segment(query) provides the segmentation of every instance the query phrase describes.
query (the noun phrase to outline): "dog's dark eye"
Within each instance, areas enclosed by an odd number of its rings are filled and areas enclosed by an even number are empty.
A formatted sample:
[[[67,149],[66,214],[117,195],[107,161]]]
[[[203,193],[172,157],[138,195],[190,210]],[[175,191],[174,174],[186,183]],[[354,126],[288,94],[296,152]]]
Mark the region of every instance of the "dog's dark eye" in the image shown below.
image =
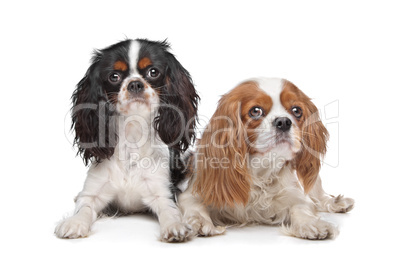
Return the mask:
[[[302,116],[303,112],[301,108],[297,106],[293,106],[291,110],[293,114],[296,118],[300,118]]]
[[[152,78],[158,78],[160,74],[160,72],[155,68],[151,68],[148,72],[148,76]]]
[[[110,74],[108,79],[110,80],[108,81],[114,84],[118,83],[119,81],[120,83],[121,78],[120,74],[119,74],[115,72]]]
[[[264,112],[262,108],[260,107],[254,107],[249,110],[249,114],[251,118],[256,120],[260,118],[264,115]]]

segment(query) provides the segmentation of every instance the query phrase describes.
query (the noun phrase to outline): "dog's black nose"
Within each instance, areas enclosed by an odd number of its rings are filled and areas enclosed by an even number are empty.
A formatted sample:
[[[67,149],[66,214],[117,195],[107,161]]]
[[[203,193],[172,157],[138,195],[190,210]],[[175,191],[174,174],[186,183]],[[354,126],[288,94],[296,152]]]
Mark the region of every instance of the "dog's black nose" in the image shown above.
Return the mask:
[[[144,90],[144,84],[140,81],[131,81],[128,85],[127,89],[129,92],[138,93]]]
[[[285,117],[279,117],[274,120],[273,125],[278,129],[284,132],[289,131],[290,128],[292,124],[292,122],[289,118]]]

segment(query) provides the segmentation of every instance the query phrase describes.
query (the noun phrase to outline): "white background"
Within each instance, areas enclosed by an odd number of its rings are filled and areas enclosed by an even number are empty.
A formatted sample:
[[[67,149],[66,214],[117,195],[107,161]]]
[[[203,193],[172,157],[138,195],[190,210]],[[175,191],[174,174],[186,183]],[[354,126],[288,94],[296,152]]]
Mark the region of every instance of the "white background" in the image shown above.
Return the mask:
[[[1,246],[1,267],[85,267],[242,267],[289,267],[295,265],[305,267],[362,267],[366,265],[393,267],[401,265],[400,247],[401,235],[401,133],[402,16],[397,1],[334,1],[330,4],[323,1],[202,1],[198,3],[149,0],[132,1],[70,1],[63,3],[56,1],[4,1],[0,7],[1,129]],[[177,58],[190,72],[202,99],[200,107],[201,128],[212,114],[220,96],[245,79],[256,76],[283,77],[290,80],[311,97],[321,110],[330,103],[332,117],[324,120],[331,132],[328,160],[321,170],[325,189],[332,194],[345,194],[356,199],[356,207],[351,213],[344,215],[322,215],[340,226],[340,234],[337,239],[328,241],[306,241],[282,235],[277,227],[259,226],[228,230],[226,235],[212,238],[199,238],[184,244],[164,244],[157,240],[159,226],[154,218],[139,215],[96,222],[91,237],[74,241],[58,239],[52,234],[56,223],[74,208],[73,198],[82,188],[86,170],[71,144],[71,136],[68,132],[71,94],[88,67],[92,49],[105,47],[126,38],[168,39]]]

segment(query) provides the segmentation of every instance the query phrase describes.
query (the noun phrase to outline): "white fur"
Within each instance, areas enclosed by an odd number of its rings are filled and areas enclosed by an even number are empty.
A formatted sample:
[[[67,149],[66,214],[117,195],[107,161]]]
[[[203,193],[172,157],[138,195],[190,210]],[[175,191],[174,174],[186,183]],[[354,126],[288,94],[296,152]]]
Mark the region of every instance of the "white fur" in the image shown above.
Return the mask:
[[[120,93],[118,97],[120,101],[117,105],[117,110],[125,110],[126,114],[120,116],[116,122],[119,127],[119,140],[112,158],[104,160],[100,163],[91,165],[83,189],[76,198],[76,205],[74,215],[60,222],[54,231],[59,238],[76,238],[88,236],[92,225],[96,220],[103,209],[113,202],[123,212],[128,213],[141,212],[149,210],[156,214],[160,222],[161,240],[166,241],[183,241],[191,233],[187,224],[183,223],[180,211],[173,200],[170,188],[169,151],[167,145],[162,142],[152,125],[159,102],[156,92],[148,86],[144,92],[155,95],[146,103],[123,99]],[[137,42],[133,42],[129,55],[132,61],[136,62],[139,49]],[[135,71],[130,79],[136,76]]]
[[[316,205],[317,209],[322,212],[339,213],[343,213],[348,212],[353,209],[354,205],[354,200],[351,198],[347,198],[342,195],[335,196],[327,194],[323,189],[321,179],[319,175],[313,187],[310,191],[309,196]]]
[[[129,55],[130,65],[130,73],[133,75],[140,76],[137,69],[138,58],[140,50],[141,47],[139,42],[135,40],[133,40],[130,45]]]
[[[208,236],[224,233],[224,226],[235,224],[240,225],[252,224],[252,223],[281,225],[284,233],[300,238],[313,239],[323,239],[332,237],[337,234],[337,228],[331,224],[320,219],[317,211],[336,212],[346,212],[352,209],[354,201],[350,198],[334,197],[326,194],[322,188],[320,177],[317,181],[309,195],[305,195],[303,190],[293,169],[287,161],[293,159],[295,155],[301,148],[300,138],[297,125],[292,117],[281,104],[279,97],[283,86],[283,79],[272,79],[261,78],[253,80],[273,99],[273,107],[258,129],[257,144],[260,151],[249,158],[249,171],[253,179],[248,203],[244,206],[238,205],[232,208],[227,206],[222,208],[206,207],[198,195],[193,195],[193,185],[195,178],[189,178],[189,188],[179,196],[179,205],[182,210],[185,219],[199,235]],[[273,120],[278,117],[289,117],[293,123],[289,133],[289,142],[276,144],[272,139],[276,131],[272,124]]]

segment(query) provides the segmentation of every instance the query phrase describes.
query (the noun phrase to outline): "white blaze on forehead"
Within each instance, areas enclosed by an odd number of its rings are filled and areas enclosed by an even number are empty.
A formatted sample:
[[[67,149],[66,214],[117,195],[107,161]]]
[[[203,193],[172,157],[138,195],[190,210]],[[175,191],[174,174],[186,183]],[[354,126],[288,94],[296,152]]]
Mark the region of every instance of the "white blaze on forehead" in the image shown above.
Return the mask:
[[[130,76],[134,77],[137,76],[139,77],[140,75],[138,72],[137,67],[140,49],[141,47],[139,42],[135,40],[133,40],[130,45],[129,52],[129,58],[130,72]]]
[[[270,111],[268,116],[269,118],[274,117],[286,116],[287,115],[287,111],[285,109],[282,105],[280,98],[281,93],[283,89],[284,84],[285,80],[278,78],[257,78],[253,80],[258,84],[260,88],[266,92],[271,98],[273,102],[273,105]]]
[[[264,91],[273,98],[273,97],[277,96],[279,97],[281,92],[282,92],[284,81],[283,79],[279,78],[266,78],[260,77],[262,78],[257,78],[253,79],[259,86]]]

